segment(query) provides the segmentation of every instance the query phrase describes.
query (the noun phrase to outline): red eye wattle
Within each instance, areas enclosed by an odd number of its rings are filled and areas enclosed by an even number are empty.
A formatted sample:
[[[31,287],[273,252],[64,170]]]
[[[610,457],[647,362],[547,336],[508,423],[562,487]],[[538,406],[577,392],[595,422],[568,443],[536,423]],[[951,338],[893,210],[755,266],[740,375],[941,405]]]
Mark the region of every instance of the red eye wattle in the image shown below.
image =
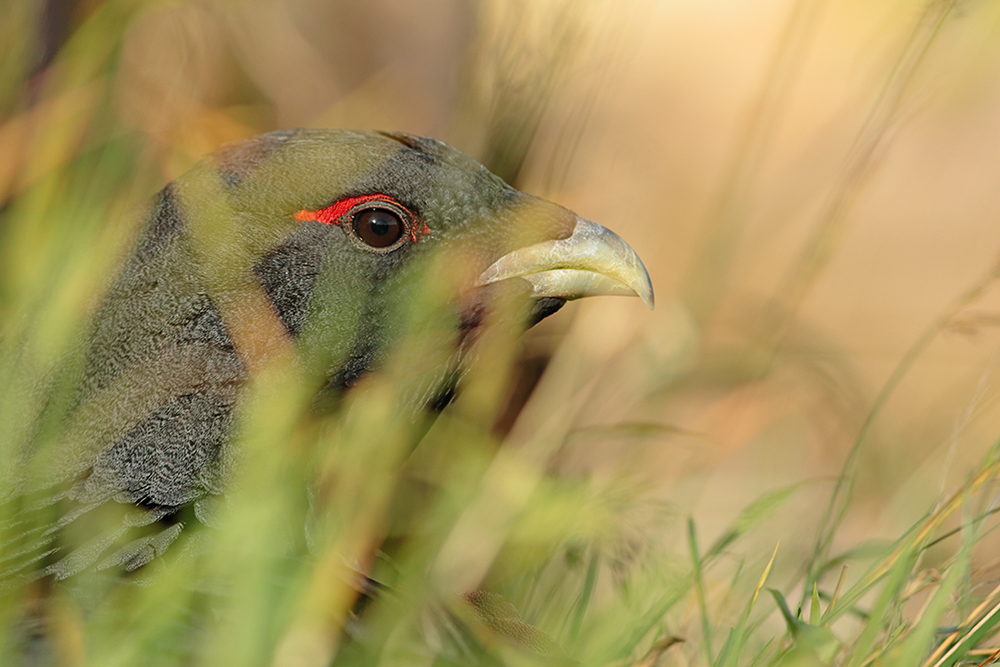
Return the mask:
[[[315,221],[343,227],[355,240],[372,249],[384,252],[403,245],[407,238],[414,243],[431,231],[419,216],[388,195],[380,194],[373,194],[345,198],[319,210],[301,210],[294,215],[295,219],[301,221]]]

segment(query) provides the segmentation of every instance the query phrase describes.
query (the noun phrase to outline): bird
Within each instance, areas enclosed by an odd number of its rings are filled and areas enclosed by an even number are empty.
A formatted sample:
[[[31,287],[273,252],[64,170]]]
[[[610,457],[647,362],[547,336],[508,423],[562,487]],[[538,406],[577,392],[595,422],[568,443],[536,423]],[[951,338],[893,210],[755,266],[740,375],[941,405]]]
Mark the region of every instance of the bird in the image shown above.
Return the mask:
[[[559,310],[569,300],[596,295],[634,295],[652,308],[655,301],[649,275],[635,251],[615,233],[560,206],[512,188],[467,155],[436,139],[395,132],[300,129],[271,132],[224,147],[157,192],[139,218],[135,240],[105,290],[81,339],[79,361],[67,365],[72,387],[65,401],[53,401],[60,426],[43,473],[18,486],[24,533],[8,526],[5,535],[20,535],[19,547],[0,558],[0,580],[66,579],[88,570],[138,571],[167,550],[189,523],[207,518],[214,500],[225,495],[238,413],[248,408],[248,385],[255,372],[278,359],[291,360],[310,381],[314,409],[330,409],[414,338],[414,326],[439,337],[444,361],[420,372],[406,401],[411,410],[440,411],[460,387],[471,349],[503,299],[513,300],[513,326],[520,332]],[[57,535],[105,505],[129,508],[122,530],[156,526],[132,541],[117,534],[75,544],[59,542]],[[31,511],[51,517],[55,504],[61,510],[40,528],[32,525]]]

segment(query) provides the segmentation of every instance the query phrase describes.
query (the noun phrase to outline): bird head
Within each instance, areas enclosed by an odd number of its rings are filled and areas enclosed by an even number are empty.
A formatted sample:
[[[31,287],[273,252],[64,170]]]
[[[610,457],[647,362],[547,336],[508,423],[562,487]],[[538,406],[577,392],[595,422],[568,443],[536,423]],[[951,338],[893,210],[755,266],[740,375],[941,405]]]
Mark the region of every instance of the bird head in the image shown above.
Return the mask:
[[[523,308],[515,314],[523,328],[558,310],[567,300],[595,294],[636,294],[652,308],[653,297],[648,275],[637,255],[617,235],[554,204],[513,189],[468,156],[436,140],[409,135],[316,130],[271,133],[225,149],[175,183],[168,193],[194,242],[195,274],[207,275],[217,294],[240,295],[242,288],[262,290],[284,333],[293,338],[313,369],[322,367],[329,388],[347,387],[378,364],[421,320],[441,337],[455,334],[461,344],[473,339],[502,291],[518,293]],[[239,311],[241,295],[222,311]]]

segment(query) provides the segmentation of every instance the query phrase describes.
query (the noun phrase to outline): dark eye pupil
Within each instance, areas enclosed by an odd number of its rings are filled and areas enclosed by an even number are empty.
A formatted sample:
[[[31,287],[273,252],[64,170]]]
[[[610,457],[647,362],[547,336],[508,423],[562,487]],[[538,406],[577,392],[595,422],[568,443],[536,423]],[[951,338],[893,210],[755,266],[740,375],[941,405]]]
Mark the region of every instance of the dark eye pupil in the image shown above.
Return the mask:
[[[382,209],[369,209],[356,214],[353,224],[354,232],[359,239],[368,245],[377,248],[384,248],[394,245],[403,235],[405,228],[398,215],[390,210]]]

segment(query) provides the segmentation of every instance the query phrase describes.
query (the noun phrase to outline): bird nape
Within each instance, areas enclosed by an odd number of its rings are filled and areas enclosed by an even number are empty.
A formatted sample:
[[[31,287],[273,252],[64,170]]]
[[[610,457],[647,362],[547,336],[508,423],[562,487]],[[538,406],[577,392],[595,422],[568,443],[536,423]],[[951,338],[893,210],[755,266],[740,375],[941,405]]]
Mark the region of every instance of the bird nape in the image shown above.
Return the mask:
[[[471,369],[498,356],[497,341],[513,338],[572,299],[601,294],[637,295],[652,308],[653,296],[648,274],[634,251],[616,234],[559,206],[515,190],[466,155],[436,140],[403,134],[316,130],[273,132],[224,148],[164,188],[153,200],[138,229],[133,248],[108,286],[76,355],[62,366],[72,382],[39,379],[50,394],[32,418],[59,428],[34,429],[21,450],[34,453],[10,496],[0,579],[24,583],[61,580],[85,572],[134,572],[151,562],[196,523],[209,523],[247,458],[281,449],[295,426],[283,430],[253,417],[271,402],[300,401],[291,421],[309,422],[342,410],[354,392],[384,373],[398,379],[394,392],[377,394],[384,410],[413,423],[442,408]],[[279,393],[259,391],[261,377],[281,377]],[[115,525],[87,519],[110,509],[118,511]],[[322,484],[301,481],[302,494],[315,496]]]

